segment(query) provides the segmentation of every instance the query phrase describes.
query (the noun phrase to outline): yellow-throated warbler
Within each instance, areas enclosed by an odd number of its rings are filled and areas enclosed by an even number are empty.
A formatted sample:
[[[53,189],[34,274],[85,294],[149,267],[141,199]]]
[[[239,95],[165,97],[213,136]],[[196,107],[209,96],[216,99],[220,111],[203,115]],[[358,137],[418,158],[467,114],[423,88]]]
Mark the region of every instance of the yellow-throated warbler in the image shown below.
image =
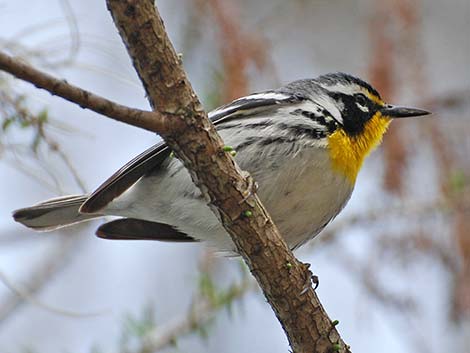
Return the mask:
[[[291,248],[296,248],[315,236],[340,212],[350,198],[358,171],[369,152],[379,144],[392,118],[428,115],[428,111],[385,104],[377,91],[365,82],[348,74],[335,73],[321,76],[315,79],[298,80],[276,90],[270,90],[243,97],[213,111],[209,115],[227,146],[232,146],[237,153],[235,159],[241,168],[250,172],[258,184],[258,193]],[[231,239],[209,208],[180,161],[171,157],[169,148],[162,142],[146,150],[121,168],[90,195],[68,196],[54,199],[13,212],[15,220],[37,230],[50,230],[93,218],[108,215],[124,217],[99,226],[97,236],[109,239],[138,239],[176,241],[206,240],[217,249],[230,252],[235,250]]]

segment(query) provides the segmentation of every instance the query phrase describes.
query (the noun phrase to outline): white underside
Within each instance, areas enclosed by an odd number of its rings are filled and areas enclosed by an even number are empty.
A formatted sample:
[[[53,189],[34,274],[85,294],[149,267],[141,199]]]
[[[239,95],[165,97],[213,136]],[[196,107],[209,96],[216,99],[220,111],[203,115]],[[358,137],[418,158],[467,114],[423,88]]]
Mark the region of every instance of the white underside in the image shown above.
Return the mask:
[[[235,158],[240,167],[250,173],[258,184],[258,195],[265,205],[291,248],[295,248],[315,236],[333,218],[340,212],[350,197],[353,187],[345,177],[332,171],[327,150],[319,144],[315,146],[304,146],[299,144],[285,144],[281,146],[269,145],[261,149],[248,147],[238,154]],[[191,180],[189,174],[177,159],[174,158],[167,163],[153,176],[140,179],[137,183],[109,205],[105,210],[105,214],[163,222],[175,226],[181,231],[197,239],[208,241],[210,245],[222,251],[234,251],[234,245],[230,238],[208,206]],[[221,135],[227,145],[236,146],[247,136],[241,136],[247,133],[240,129],[237,135],[230,130],[220,130]]]

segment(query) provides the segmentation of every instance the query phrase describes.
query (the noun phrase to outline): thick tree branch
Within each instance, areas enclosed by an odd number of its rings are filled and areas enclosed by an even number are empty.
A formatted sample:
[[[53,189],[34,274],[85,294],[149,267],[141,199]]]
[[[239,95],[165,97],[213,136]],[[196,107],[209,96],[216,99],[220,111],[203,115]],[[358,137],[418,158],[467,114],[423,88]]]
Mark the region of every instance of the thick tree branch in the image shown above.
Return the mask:
[[[12,57],[4,53],[0,52],[0,69],[13,75],[16,77],[34,84],[36,87],[44,89],[55,95],[59,96],[76,104],[83,108],[86,108],[106,116],[125,123],[143,128],[150,131],[158,131],[162,133],[166,131],[168,127],[165,117],[154,112],[149,112],[131,108],[118,104],[100,96],[70,84],[67,81],[58,79],[48,74],[36,69],[24,62],[19,58]]]
[[[223,151],[223,142],[208,119],[189,82],[164,28],[163,23],[151,0],[107,0],[108,7],[145,88],[151,104],[157,113],[149,113],[124,107],[70,85],[38,71],[5,55],[0,55],[0,68],[64,98],[112,118],[159,133],[189,170],[193,179],[209,202],[211,208],[224,225],[263,291],[285,331],[295,353],[306,353],[349,352],[349,348],[341,339],[334,325],[328,317],[311,286],[311,274],[307,266],[296,260],[254,192],[252,180],[241,172],[228,153]]]
[[[173,115],[173,120],[179,120],[187,126],[176,134],[162,133],[162,136],[189,170],[194,181],[209,201],[209,205],[224,225],[264,292],[287,334],[293,350],[299,353],[314,352],[349,351],[328,317],[311,286],[311,274],[307,266],[297,261],[283,240],[267,212],[250,188],[250,179],[244,177],[230,156],[222,150],[223,142],[208,119],[187,78],[180,61],[165,31],[162,21],[151,0],[107,0],[108,8],[132,59],[134,65],[143,83],[152,106],[164,115]]]

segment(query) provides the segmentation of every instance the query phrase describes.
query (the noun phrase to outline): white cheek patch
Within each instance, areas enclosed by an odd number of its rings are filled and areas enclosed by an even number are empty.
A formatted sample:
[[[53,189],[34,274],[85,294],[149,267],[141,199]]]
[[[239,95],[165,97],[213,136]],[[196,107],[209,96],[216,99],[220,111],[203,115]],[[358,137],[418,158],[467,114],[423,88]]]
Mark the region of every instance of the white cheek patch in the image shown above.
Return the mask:
[[[358,108],[362,111],[366,113],[370,112],[369,111],[368,107],[360,105],[360,104],[356,102],[357,103],[355,103]]]

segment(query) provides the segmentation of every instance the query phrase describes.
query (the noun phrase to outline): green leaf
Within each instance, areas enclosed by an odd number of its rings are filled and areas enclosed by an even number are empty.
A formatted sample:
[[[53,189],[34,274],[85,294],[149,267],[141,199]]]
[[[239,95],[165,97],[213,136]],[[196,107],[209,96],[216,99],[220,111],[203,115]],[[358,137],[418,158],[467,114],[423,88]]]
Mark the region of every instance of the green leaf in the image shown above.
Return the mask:
[[[23,119],[20,122],[20,127],[22,128],[26,128],[30,126],[31,126],[31,121]]]
[[[43,124],[47,122],[48,120],[48,113],[47,109],[42,109],[44,110],[40,111],[37,117],[40,124]]]
[[[212,279],[209,274],[205,273],[202,273],[199,280],[199,290],[202,296],[208,299],[212,305],[216,305],[217,303],[217,294],[215,285]]]
[[[4,131],[4,133],[13,122],[14,120],[11,118],[6,118],[2,123],[2,131]]]
[[[457,193],[463,191],[467,183],[466,176],[463,170],[456,170],[451,174],[450,179],[450,186],[452,191]]]

